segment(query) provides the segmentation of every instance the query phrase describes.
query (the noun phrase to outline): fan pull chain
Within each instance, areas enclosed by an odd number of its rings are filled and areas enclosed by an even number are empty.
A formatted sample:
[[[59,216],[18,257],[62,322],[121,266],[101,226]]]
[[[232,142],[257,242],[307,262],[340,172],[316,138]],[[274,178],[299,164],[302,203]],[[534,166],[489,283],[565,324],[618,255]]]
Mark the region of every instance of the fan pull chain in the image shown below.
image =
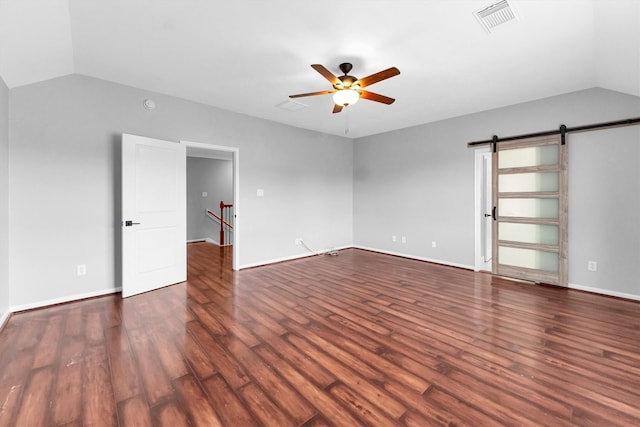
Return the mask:
[[[344,130],[345,135],[348,135],[349,131],[349,108],[346,108],[345,111],[345,132]]]

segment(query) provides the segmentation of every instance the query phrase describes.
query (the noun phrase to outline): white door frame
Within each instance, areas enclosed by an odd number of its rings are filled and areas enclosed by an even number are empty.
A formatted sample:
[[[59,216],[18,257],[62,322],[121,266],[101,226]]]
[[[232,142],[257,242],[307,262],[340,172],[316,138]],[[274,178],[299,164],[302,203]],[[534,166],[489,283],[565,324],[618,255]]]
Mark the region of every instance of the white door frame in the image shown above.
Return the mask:
[[[195,148],[214,151],[221,151],[231,153],[232,160],[233,186],[234,224],[233,222],[234,229],[232,234],[233,238],[232,245],[232,269],[235,271],[239,270],[240,263],[239,256],[240,234],[240,218],[239,195],[239,148],[226,146],[217,145],[181,140],[180,143],[185,144],[187,148]]]
[[[482,205],[483,179],[483,157],[491,152],[490,146],[477,148],[474,152],[474,166],[475,170],[474,191],[474,224],[475,234],[474,247],[475,271],[492,271],[491,261],[485,261],[482,256],[482,231],[485,209]]]

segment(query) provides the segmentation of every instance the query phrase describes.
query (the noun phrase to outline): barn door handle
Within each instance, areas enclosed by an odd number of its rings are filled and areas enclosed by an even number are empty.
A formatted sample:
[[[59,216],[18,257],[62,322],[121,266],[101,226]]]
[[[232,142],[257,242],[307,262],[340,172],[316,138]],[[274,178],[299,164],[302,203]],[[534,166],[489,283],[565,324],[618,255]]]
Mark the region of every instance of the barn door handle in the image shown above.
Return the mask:
[[[137,222],[133,222],[132,220],[126,220],[124,225],[127,227],[135,225],[139,225],[141,223]]]
[[[491,214],[485,213],[484,215],[485,219],[487,217],[492,217],[494,221],[497,219],[496,216],[496,208],[495,205],[492,209],[492,213]]]

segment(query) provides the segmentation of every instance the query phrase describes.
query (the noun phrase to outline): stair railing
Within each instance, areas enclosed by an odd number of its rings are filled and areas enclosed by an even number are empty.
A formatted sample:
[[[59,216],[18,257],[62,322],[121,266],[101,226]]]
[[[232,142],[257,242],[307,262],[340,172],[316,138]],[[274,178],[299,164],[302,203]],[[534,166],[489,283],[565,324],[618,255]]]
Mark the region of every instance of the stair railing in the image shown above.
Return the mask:
[[[220,228],[220,244],[221,246],[225,245],[225,236],[228,236],[233,228],[231,224],[233,222],[232,215],[232,210],[233,204],[226,204],[221,200],[220,205],[220,215],[221,219]],[[226,223],[227,227],[224,227]]]
[[[230,235],[233,230],[233,204],[225,204],[222,200],[219,205],[220,211],[219,215],[208,209],[206,210],[207,214],[216,219],[220,224],[220,244],[221,246],[225,245],[225,242],[230,242]]]

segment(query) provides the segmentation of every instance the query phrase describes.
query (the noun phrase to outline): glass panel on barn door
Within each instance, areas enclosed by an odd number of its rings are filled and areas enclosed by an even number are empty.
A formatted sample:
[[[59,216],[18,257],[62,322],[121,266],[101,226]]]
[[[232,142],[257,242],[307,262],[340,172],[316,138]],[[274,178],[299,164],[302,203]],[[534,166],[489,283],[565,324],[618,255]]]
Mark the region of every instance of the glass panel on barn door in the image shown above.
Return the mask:
[[[494,229],[493,273],[500,275],[537,282],[566,286],[567,279],[566,232],[567,209],[566,196],[567,187],[566,170],[567,159],[566,146],[560,145],[560,136],[553,136],[502,143],[498,143],[493,161],[494,186],[493,193],[493,201],[497,214]]]
[[[559,200],[555,198],[546,199],[542,198],[508,198],[502,197],[500,203],[498,215],[502,217],[515,217],[538,218],[555,219],[559,218]]]

